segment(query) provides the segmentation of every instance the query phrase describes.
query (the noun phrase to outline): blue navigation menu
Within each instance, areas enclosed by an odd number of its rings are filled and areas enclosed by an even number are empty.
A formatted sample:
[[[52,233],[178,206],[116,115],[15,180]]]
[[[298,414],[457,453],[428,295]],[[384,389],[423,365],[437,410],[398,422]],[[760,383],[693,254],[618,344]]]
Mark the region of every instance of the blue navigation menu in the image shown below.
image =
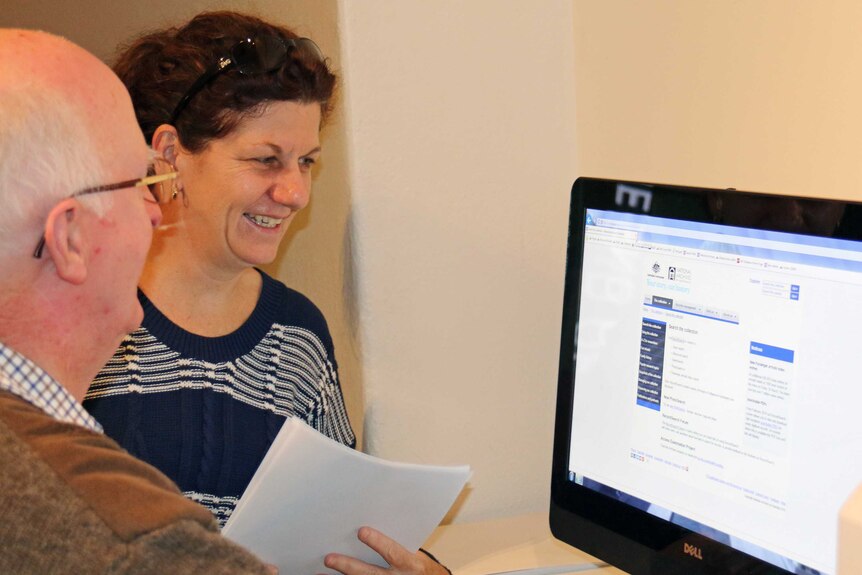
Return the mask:
[[[655,410],[660,411],[666,334],[666,323],[661,321],[643,318],[642,325],[638,379],[637,404]]]

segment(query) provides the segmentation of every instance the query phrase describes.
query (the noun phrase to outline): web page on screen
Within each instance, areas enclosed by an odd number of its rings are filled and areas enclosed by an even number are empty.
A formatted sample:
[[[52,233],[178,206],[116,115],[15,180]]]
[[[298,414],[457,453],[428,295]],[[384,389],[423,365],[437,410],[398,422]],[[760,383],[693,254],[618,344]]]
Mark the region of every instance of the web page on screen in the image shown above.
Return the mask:
[[[595,210],[588,210],[584,245],[570,462],[570,471],[648,502],[667,514],[679,514],[729,535],[743,549],[762,549],[827,573],[834,573],[838,510],[862,473],[862,427],[856,414],[862,401],[862,343],[857,336],[862,325],[862,294],[862,254],[855,242]]]

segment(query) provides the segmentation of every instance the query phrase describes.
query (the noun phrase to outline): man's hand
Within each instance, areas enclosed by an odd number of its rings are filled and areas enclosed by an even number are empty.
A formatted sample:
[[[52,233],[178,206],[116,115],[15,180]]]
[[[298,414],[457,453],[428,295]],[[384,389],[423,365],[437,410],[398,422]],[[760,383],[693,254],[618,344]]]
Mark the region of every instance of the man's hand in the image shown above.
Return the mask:
[[[326,556],[324,562],[325,566],[346,575],[449,575],[448,571],[441,565],[422,552],[411,553],[398,543],[380,532],[369,527],[361,527],[358,533],[359,540],[378,553],[389,564],[389,568],[376,566],[346,555],[332,553]]]

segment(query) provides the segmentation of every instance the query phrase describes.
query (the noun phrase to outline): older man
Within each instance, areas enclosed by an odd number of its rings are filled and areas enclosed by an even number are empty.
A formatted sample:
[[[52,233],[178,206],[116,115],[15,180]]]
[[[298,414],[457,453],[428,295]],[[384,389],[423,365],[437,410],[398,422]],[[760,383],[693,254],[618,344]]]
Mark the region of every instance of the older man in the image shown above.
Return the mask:
[[[168,479],[153,468],[129,456],[101,434],[100,426],[79,406],[90,381],[109,358],[124,335],[138,325],[143,315],[135,291],[154,227],[160,222],[160,211],[147,187],[138,180],[147,174],[148,152],[124,87],[106,66],[77,46],[46,33],[0,29],[0,289],[0,573],[268,573],[267,568],[249,553],[220,537],[210,512],[185,499]]]

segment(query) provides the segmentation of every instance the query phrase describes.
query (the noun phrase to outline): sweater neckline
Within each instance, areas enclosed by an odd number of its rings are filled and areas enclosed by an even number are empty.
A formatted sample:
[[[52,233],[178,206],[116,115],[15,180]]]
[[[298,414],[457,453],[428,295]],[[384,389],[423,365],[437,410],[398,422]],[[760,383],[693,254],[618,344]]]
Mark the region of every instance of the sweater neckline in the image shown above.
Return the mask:
[[[232,360],[248,353],[264,338],[274,322],[277,299],[277,282],[262,271],[255,268],[262,278],[261,290],[256,304],[251,314],[243,324],[233,332],[221,336],[211,337],[199,335],[186,330],[169,319],[158,309],[142,290],[137,291],[144,313],[143,327],[159,341],[182,356],[218,363]]]

